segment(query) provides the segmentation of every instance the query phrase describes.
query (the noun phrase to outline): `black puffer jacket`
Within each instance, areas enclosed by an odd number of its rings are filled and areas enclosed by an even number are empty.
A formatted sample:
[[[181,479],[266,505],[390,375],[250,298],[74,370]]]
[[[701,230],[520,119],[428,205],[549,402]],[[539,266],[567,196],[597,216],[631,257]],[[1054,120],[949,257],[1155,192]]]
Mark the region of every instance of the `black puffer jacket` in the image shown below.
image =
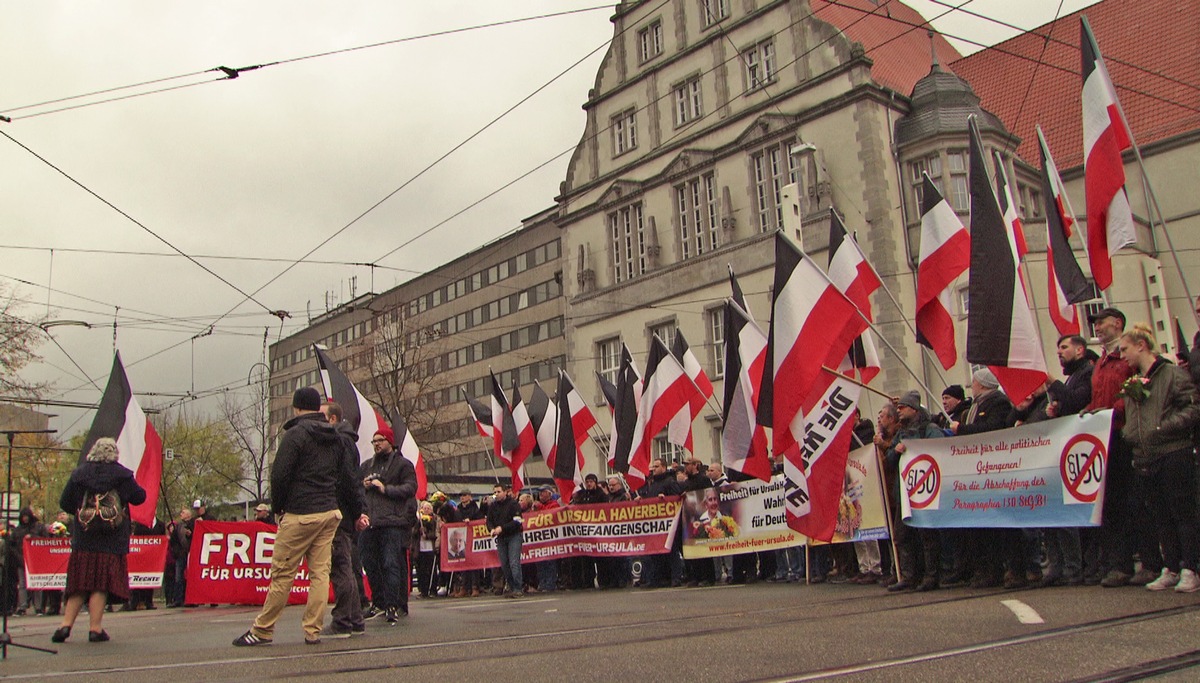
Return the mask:
[[[128,554],[131,525],[127,506],[140,504],[146,501],[146,492],[135,480],[133,472],[119,463],[85,462],[75,469],[61,495],[59,503],[62,510],[72,513],[71,534],[72,550],[118,554]],[[126,510],[123,526],[114,532],[83,531],[74,516],[89,493],[105,493],[111,490],[115,490]]]
[[[405,538],[410,536],[416,520],[416,502],[417,479],[414,466],[395,449],[388,454],[378,454],[361,465],[359,471],[359,481],[375,476],[384,483],[385,488],[382,492],[374,486],[365,487],[365,500],[371,528],[394,527],[409,531]]]
[[[312,514],[338,509],[340,501],[352,499],[353,494],[350,490],[356,483],[356,475],[345,455],[343,436],[318,412],[299,414],[284,424],[285,432],[277,451],[270,475],[272,510],[275,514]]]

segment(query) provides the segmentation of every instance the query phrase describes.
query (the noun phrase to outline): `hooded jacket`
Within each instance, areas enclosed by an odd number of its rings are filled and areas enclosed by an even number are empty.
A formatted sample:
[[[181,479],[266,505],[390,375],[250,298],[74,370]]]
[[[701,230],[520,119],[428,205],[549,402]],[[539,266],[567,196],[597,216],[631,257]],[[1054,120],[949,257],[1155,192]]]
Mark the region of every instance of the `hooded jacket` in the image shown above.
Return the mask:
[[[359,465],[360,454],[357,446],[357,436],[349,422],[343,420],[334,425],[336,431],[343,437],[344,445],[344,456],[351,471],[355,473],[355,482],[346,493],[348,497],[344,499],[339,498],[339,508],[342,512],[343,518],[339,525],[339,530],[343,532],[352,533],[356,532],[356,524],[359,517],[366,511],[365,494],[363,487],[358,484],[357,472]]]
[[[114,489],[126,510],[124,523],[114,532],[83,531],[73,515],[71,529],[72,550],[127,555],[129,547],[130,525],[128,506],[140,504],[146,500],[146,492],[135,480],[133,472],[119,463],[85,462],[73,471],[60,497],[60,508],[71,513],[78,511],[88,493],[105,493]]]
[[[352,499],[351,489],[356,483],[356,476],[346,456],[344,437],[330,424],[320,412],[301,413],[284,424],[285,431],[276,454],[270,475],[272,510],[275,514],[313,514],[339,509],[340,501]]]
[[[10,555],[19,562],[23,562],[23,541],[26,536],[40,537],[46,535],[45,527],[34,513],[31,507],[25,507],[20,510],[18,524],[13,529],[9,541]]]

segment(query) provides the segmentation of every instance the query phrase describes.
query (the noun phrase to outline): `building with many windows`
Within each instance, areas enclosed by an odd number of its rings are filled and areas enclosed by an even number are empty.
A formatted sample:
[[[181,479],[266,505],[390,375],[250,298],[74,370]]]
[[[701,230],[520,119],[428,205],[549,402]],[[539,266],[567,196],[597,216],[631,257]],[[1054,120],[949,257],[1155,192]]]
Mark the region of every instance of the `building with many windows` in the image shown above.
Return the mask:
[[[935,394],[950,383],[968,384],[971,368],[962,356],[968,306],[966,277],[956,284],[960,363],[947,372],[917,344],[911,328],[920,237],[920,177],[926,172],[967,224],[967,116],[978,116],[985,148],[1006,170],[1027,235],[1026,283],[1053,376],[1056,334],[1047,313],[1044,212],[1034,125],[1043,124],[1082,229],[1084,205],[1079,93],[1078,13],[963,58],[913,10],[897,0],[624,0],[614,8],[614,39],[583,104],[587,123],[552,208],[525,222],[523,229],[384,294],[361,296],[272,347],[272,416],[276,426],[285,419],[291,390],[318,381],[310,343],[324,343],[362,389],[382,404],[401,406],[437,474],[486,471],[494,465],[468,418],[461,395],[486,396],[488,365],[527,396],[535,379],[544,385],[564,364],[601,422],[587,451],[587,471],[604,471],[608,422],[596,375],[614,380],[625,343],[641,366],[655,334],[668,343],[682,333],[718,390],[694,426],[697,456],[718,460],[724,348],[722,310],[732,267],[760,324],[767,327],[773,259],[772,234],[782,229],[820,264],[825,264],[830,211],[836,209],[887,287],[872,298],[883,370],[872,387],[893,396],[924,383]],[[1190,309],[1184,277],[1200,272],[1200,198],[1196,154],[1200,131],[1200,58],[1187,48],[1200,28],[1200,15],[1168,0],[1146,0],[1134,23],[1119,0],[1106,0],[1087,9],[1144,156],[1150,185],[1143,184],[1132,153],[1126,154],[1129,193],[1139,230],[1137,244],[1116,255],[1114,287],[1081,305],[1081,313],[1110,304],[1124,309],[1130,321],[1149,321],[1169,346],[1171,317]],[[659,437],[654,453],[675,458],[680,450]],[[1163,228],[1146,190],[1153,186],[1169,229]],[[873,417],[881,398],[864,393],[864,413]],[[785,199],[785,186],[797,186],[796,216]],[[1190,316],[1182,315],[1185,332],[1197,329]],[[1088,272],[1080,240],[1075,255]]]
[[[508,392],[517,384],[527,393],[538,380],[552,392],[558,369],[564,365],[565,300],[562,295],[561,238],[556,226],[543,215],[530,218],[519,230],[384,293],[362,295],[314,319],[307,328],[271,346],[271,421],[273,433],[291,416],[291,392],[302,386],[322,386],[313,347],[320,344],[386,419],[398,408],[423,451],[431,478],[444,474],[491,473],[495,468],[489,441],[480,437],[465,407],[464,394],[490,402],[491,370]],[[528,464],[532,476],[549,476],[539,459]]]

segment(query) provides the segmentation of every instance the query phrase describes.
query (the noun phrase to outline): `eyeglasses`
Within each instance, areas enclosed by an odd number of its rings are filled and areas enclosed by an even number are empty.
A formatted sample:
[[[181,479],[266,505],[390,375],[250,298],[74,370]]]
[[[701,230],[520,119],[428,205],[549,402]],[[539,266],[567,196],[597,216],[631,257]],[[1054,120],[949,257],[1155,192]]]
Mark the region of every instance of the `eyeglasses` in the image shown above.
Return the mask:
[[[372,438],[371,443],[386,443],[386,439],[380,438],[376,438],[378,439],[373,439]]]

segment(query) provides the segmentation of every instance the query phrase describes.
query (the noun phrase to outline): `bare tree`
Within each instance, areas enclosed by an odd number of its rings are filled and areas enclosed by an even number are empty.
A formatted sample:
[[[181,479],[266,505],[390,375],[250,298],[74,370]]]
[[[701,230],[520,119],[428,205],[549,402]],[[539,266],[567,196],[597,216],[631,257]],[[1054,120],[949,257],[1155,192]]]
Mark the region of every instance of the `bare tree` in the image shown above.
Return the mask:
[[[242,457],[232,431],[224,420],[207,420],[190,414],[182,407],[172,411],[165,411],[156,416],[155,426],[163,440],[164,448],[171,448],[174,453],[173,459],[164,462],[160,498],[160,517],[167,519],[173,517],[172,512],[186,506],[194,497],[213,502],[220,502],[232,499],[245,480]]]
[[[255,384],[251,384],[252,392],[247,399],[236,393],[228,392],[223,396],[219,410],[227,425],[241,457],[243,468],[243,478],[237,485],[256,501],[266,500],[268,493],[269,470],[268,465],[270,449],[269,418],[266,393],[268,386],[265,377]]]
[[[38,325],[45,321],[43,316],[30,314],[29,302],[21,298],[16,290],[0,283],[0,394],[25,398],[38,396],[47,386],[43,383],[31,383],[20,378],[18,372],[28,365],[41,360],[35,349],[47,338]]]
[[[434,399],[433,393],[449,386],[445,378],[444,355],[448,347],[441,330],[435,327],[419,327],[404,315],[389,323],[387,316],[380,314],[373,333],[364,338],[366,367],[370,377],[360,385],[365,397],[390,420],[393,411],[398,411],[418,444],[432,455],[447,455],[460,445],[447,429],[439,429],[440,424],[448,420],[449,407]]]

